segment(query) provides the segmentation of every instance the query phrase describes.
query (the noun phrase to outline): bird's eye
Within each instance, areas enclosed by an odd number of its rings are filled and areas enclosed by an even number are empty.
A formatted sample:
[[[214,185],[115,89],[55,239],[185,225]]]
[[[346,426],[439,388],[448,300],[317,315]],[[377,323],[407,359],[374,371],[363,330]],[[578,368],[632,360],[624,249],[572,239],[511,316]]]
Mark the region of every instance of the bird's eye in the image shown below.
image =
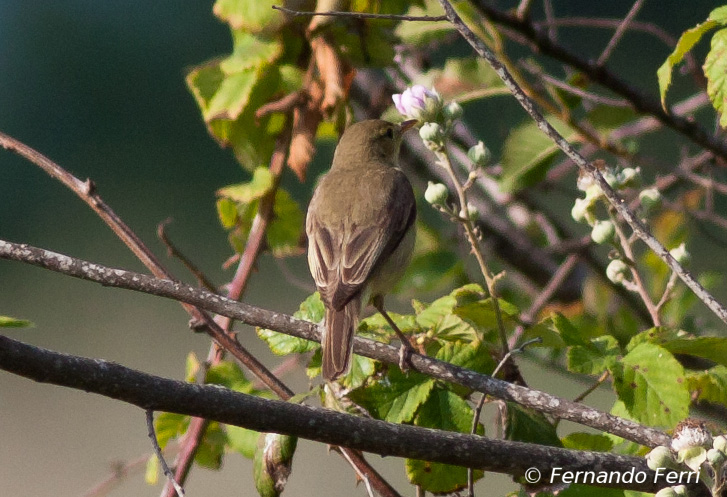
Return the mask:
[[[387,128],[386,133],[385,131],[385,136],[391,139],[393,139],[394,133],[392,128]]]

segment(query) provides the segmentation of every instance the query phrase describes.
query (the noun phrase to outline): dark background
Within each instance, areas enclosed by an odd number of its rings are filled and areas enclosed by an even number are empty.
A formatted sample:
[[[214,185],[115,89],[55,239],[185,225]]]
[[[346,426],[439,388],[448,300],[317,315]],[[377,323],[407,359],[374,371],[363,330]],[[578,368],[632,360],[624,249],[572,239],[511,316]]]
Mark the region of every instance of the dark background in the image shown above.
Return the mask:
[[[215,189],[247,178],[237,163],[208,136],[196,106],[184,83],[185,68],[230,51],[229,28],[212,17],[212,2],[164,1],[99,2],[88,0],[6,0],[0,3],[0,130],[36,148],[80,178],[93,178],[103,198],[161,257],[165,254],[155,235],[156,224],[171,216],[170,234],[179,246],[220,285],[233,276],[220,267],[230,253],[225,234],[218,224],[214,206]],[[5,331],[9,336],[56,350],[115,361],[155,374],[180,378],[190,349],[205,358],[209,340],[187,331],[187,316],[176,303],[102,287],[12,262],[0,261],[0,313],[34,321],[35,328]],[[142,410],[92,395],[36,384],[0,371],[0,484],[3,494],[19,496],[32,495],[78,496],[107,475],[114,460],[129,460],[150,452]],[[26,243],[109,265],[138,270],[144,269],[107,228],[79,199],[36,167],[0,149],[0,239]],[[293,495],[352,495],[353,475],[337,455],[327,455],[324,446],[304,442],[297,456],[288,494]],[[656,95],[655,71],[669,51],[653,38],[629,33],[614,54],[610,65]],[[223,495],[252,492],[250,462],[232,454],[221,473],[195,469],[188,485],[188,495]],[[245,301],[291,313],[306,293],[286,283],[274,262],[263,256],[259,270],[266,278],[253,277]],[[675,35],[703,20],[718,3],[673,1],[648,2],[637,19],[655,21]],[[580,16],[624,17],[632,2],[554,1],[557,15],[571,12]],[[561,30],[561,40],[576,49],[597,56],[611,32],[585,38],[573,30]],[[563,396],[582,389],[581,385],[555,382],[551,373],[534,378],[534,386]],[[159,490],[144,486],[141,474],[130,477],[113,495],[157,495]],[[403,463],[388,459],[377,465],[403,490]],[[241,339],[273,366],[276,362],[246,327],[241,329]],[[309,281],[304,259],[289,263],[297,276]],[[300,374],[288,381],[299,391],[306,387],[306,380]],[[607,409],[609,396],[606,391],[590,403]],[[318,155],[318,170],[331,159],[329,147]],[[179,265],[169,260],[169,267],[180,277],[190,280]],[[309,195],[310,183],[295,192],[303,200]],[[487,476],[490,485],[508,478]],[[361,485],[355,495],[366,495]],[[680,88],[669,98],[678,99]]]

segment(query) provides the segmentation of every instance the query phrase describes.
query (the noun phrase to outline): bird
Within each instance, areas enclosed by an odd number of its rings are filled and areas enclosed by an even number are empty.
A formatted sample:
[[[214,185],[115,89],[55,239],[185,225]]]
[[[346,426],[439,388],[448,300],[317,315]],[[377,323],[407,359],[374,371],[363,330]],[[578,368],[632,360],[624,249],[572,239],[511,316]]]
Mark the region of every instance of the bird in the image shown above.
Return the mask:
[[[411,352],[411,345],[383,308],[383,297],[400,279],[411,259],[415,238],[416,203],[412,185],[397,165],[403,133],[414,126],[418,121],[411,120],[396,124],[382,120],[365,120],[351,125],[344,131],[335,150],[330,170],[320,180],[314,191],[306,217],[306,231],[308,239],[308,265],[325,308],[325,320],[322,341],[322,377],[330,382],[347,373],[351,363],[353,340],[362,312],[368,303],[372,303],[397,333],[403,345],[400,364],[404,365],[405,349]]]

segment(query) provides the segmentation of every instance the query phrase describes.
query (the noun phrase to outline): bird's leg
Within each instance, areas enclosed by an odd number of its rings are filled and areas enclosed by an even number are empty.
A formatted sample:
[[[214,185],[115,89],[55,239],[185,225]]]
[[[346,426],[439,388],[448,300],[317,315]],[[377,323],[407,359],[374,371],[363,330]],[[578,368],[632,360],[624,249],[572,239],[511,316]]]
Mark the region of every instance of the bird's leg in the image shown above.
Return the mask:
[[[384,309],[383,301],[383,297],[379,295],[372,298],[372,304],[383,317],[396,333],[401,342],[401,347],[399,353],[399,366],[402,372],[407,372],[410,368],[411,364],[410,359],[411,355],[414,351],[414,349],[406,335],[402,332]]]

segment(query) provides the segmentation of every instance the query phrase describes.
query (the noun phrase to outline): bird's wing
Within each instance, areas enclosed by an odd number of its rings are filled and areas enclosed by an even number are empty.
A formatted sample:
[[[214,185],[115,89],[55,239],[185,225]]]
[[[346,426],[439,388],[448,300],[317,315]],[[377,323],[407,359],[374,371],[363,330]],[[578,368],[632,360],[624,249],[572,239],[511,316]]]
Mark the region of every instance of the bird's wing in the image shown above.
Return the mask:
[[[373,206],[376,212],[374,216],[367,216],[369,222],[365,224],[355,219],[341,219],[337,226],[326,225],[314,209],[309,210],[306,224],[309,240],[308,260],[312,275],[324,301],[328,302],[334,309],[340,309],[363,288],[368,278],[380,262],[385,261],[398,246],[407,231],[415,221],[416,209],[413,192],[410,184],[402,172],[392,169],[391,181],[386,193],[377,204]]]

